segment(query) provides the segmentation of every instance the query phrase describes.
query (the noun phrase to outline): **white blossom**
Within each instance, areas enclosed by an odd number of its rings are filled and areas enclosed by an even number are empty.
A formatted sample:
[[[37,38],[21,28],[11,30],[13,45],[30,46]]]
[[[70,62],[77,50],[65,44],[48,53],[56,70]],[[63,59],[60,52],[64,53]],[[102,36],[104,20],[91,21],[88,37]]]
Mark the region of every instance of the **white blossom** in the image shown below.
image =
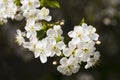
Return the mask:
[[[29,49],[29,50],[34,52],[36,48],[36,44],[38,43],[38,39],[35,35],[29,38],[29,42],[24,42],[23,47]]]
[[[47,36],[50,37],[55,37],[53,38],[57,39],[63,40],[63,37],[61,36],[63,32],[60,25],[54,25],[53,28],[48,29],[46,33]]]
[[[20,21],[24,18],[23,13],[21,9],[21,6],[17,6],[17,11],[15,15],[13,16],[15,16],[14,19]]]
[[[65,75],[68,75],[69,76],[73,73],[75,73],[79,71],[80,67],[80,64],[79,66],[77,58],[70,57],[69,59],[68,59],[64,57],[60,60],[60,64],[62,64],[58,66],[57,69],[58,71]]]
[[[40,10],[38,9],[32,9],[28,11],[24,11],[23,16],[27,18],[28,19],[32,19],[38,21],[36,20],[40,20],[38,16],[40,12]]]
[[[61,54],[61,50],[65,48],[65,45],[63,41],[56,42],[58,41],[54,40],[56,39],[52,37],[46,37],[46,38],[48,42],[47,48],[48,48],[51,53],[51,57],[53,57],[55,55],[60,56]]]
[[[80,42],[81,41],[85,41],[86,42],[90,40],[90,38],[88,36],[88,31],[86,30],[81,26],[75,26],[73,31],[71,31],[68,33],[69,37],[74,38],[72,39],[76,39]]]
[[[40,7],[40,3],[39,0],[20,0],[21,4],[22,4],[21,9],[24,11],[28,10],[35,9],[39,7]]]
[[[96,32],[96,28],[92,27],[94,26],[89,25],[89,26],[85,23],[83,23],[82,26],[84,29],[88,31],[88,35],[91,40],[93,40],[97,41],[99,36]]]
[[[9,18],[14,19],[15,15],[17,11],[17,6],[15,5],[13,0],[1,0],[0,3],[0,18]]]
[[[17,32],[15,39],[16,37],[16,42],[20,45],[22,45],[25,41],[24,37],[23,36],[23,32],[22,34],[21,30],[18,29]]]
[[[40,12],[38,16],[40,20],[42,20],[51,21],[52,17],[48,14],[50,13],[49,9],[48,9],[44,7],[40,10]]]
[[[96,32],[96,28],[90,25],[85,24],[87,23],[82,23],[82,25],[74,26],[74,30],[68,32],[68,36],[69,36],[71,40],[67,43],[69,44],[65,44],[64,39],[63,35],[62,37],[63,31],[60,25],[60,24],[55,23],[51,24],[54,26],[48,27],[50,25],[46,25],[44,30],[43,28],[44,24],[41,22],[46,21],[46,23],[52,20],[52,18],[50,15],[50,11],[48,8],[40,6],[40,1],[38,0],[20,0],[21,5],[19,7],[14,4],[14,0],[1,0],[0,3],[0,23],[5,22],[6,22],[7,18],[15,19],[18,20],[22,20],[23,18],[24,17],[26,21],[26,24],[24,28],[25,30],[26,31],[22,32],[18,28],[16,36],[16,41],[18,44],[23,46],[23,47],[28,49],[28,50],[33,52],[35,58],[40,58],[41,63],[46,63],[48,57],[55,57],[53,56],[61,57],[60,61],[60,65],[56,69],[64,75],[66,75],[70,76],[70,75],[79,71],[81,64],[81,62],[86,62],[85,69],[87,69],[91,67],[98,61],[100,57],[100,54],[97,50],[96,52],[95,44],[100,44],[99,39],[98,41],[99,36]],[[42,30],[44,35],[43,35],[39,33],[39,31],[42,32]],[[40,39],[39,40],[39,36],[40,34]]]
[[[73,56],[75,55],[76,45],[72,43],[72,42],[71,40],[68,44],[68,47],[67,47],[63,49],[63,53],[66,57]]]
[[[35,37],[37,33],[35,32],[39,30],[40,30],[42,25],[40,24],[42,23],[35,23],[35,21],[33,20],[27,20],[27,25],[26,23],[25,29],[27,32],[27,38],[31,38],[30,37],[35,35]]]
[[[87,69],[91,67],[98,61],[100,57],[100,53],[98,51],[94,53],[93,57],[88,59],[87,62],[86,66],[85,64],[85,69]]]
[[[39,57],[40,55],[40,60],[42,63],[46,63],[47,61],[47,56],[48,58],[51,54],[51,52],[49,52],[48,48],[47,50],[47,43],[46,39],[43,39],[36,44],[36,48],[34,52],[35,56],[35,58]]]
[[[91,41],[89,42],[85,43],[87,42],[80,42],[78,45],[78,50],[77,48],[76,52],[75,56],[77,57],[80,57],[80,60],[84,62],[87,61],[87,60],[90,56],[91,55],[94,53],[96,48],[94,47],[95,43],[96,42]]]

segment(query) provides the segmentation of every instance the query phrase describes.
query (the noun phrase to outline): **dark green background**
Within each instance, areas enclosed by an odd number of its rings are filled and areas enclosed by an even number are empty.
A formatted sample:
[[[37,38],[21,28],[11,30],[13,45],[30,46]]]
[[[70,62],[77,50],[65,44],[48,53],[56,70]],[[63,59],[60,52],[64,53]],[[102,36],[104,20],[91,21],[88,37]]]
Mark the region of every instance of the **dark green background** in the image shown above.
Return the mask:
[[[101,57],[99,63],[94,67],[87,70],[85,70],[82,65],[81,68],[78,73],[74,74],[70,77],[64,76],[57,71],[56,68],[57,66],[52,65],[52,61],[56,60],[56,58],[48,58],[48,62],[44,64],[41,63],[39,59],[34,59],[32,52],[30,52],[22,47],[20,47],[13,41],[15,41],[14,36],[15,38],[16,29],[24,29],[25,24],[25,20],[19,21],[13,21],[9,20],[9,22],[0,27],[0,80],[120,80],[120,0],[59,0],[61,7],[60,9],[51,9],[51,14],[53,17],[53,21],[56,21],[64,19],[65,20],[65,24],[63,27],[65,37],[66,35],[67,37],[67,32],[73,29],[74,25],[78,25],[83,17],[85,18],[86,23],[90,24],[96,27],[97,31],[97,32],[100,36],[99,40],[103,43],[102,44],[98,46],[96,46],[98,51],[100,51],[101,55]]]

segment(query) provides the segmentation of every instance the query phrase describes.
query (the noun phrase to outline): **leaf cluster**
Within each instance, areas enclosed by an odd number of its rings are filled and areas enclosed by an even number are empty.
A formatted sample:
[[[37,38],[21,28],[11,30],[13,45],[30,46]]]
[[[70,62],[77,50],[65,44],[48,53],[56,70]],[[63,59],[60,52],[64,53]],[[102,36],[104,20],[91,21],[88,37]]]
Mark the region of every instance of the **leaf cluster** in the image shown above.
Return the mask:
[[[56,8],[60,8],[60,5],[58,1],[56,0],[39,0],[41,5],[41,7],[45,7]],[[20,0],[14,0],[14,3],[18,6],[20,6],[21,5]]]
[[[60,5],[58,1],[56,0],[40,0],[41,6],[41,7],[45,7],[56,8],[60,8]]]

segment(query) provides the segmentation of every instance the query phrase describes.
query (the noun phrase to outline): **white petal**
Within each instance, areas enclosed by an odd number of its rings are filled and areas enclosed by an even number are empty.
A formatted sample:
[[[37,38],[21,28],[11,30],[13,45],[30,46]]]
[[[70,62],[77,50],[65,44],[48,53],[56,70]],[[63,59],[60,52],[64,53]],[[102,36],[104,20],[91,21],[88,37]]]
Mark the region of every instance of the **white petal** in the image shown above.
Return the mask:
[[[80,26],[75,26],[74,29],[74,31],[79,32],[77,31],[81,31],[82,27]]]
[[[37,0],[33,2],[35,3],[33,4],[37,7],[35,8],[40,7],[40,2]]]
[[[47,46],[47,40],[46,39],[42,39],[41,44],[43,48],[46,48]]]
[[[74,31],[70,31],[69,33],[68,31],[68,36],[72,38],[75,37],[76,37],[76,33]]]
[[[73,73],[75,73],[79,71],[80,67],[80,65],[75,65],[73,69],[72,70]]]
[[[76,46],[71,40],[68,44],[69,48],[72,50],[76,48]]]
[[[100,58],[100,54],[97,50],[97,52],[95,52],[94,57],[95,60],[98,60]]]
[[[61,66],[61,65],[57,67],[57,70],[60,72],[64,71],[63,70]]]
[[[38,49],[42,48],[42,42],[40,41],[38,41],[36,45],[37,50]]]
[[[86,23],[82,23],[82,27],[85,29],[89,27],[88,26]]]
[[[73,44],[76,45],[80,42],[80,38],[76,37],[77,38],[73,38],[72,41]]]
[[[57,43],[56,46],[56,47],[61,50],[66,47],[65,46],[65,45],[63,41],[61,41]]]
[[[21,35],[21,30],[17,29],[17,34],[20,35]]]
[[[52,17],[50,16],[46,16],[45,19],[47,21],[51,21],[52,19]]]
[[[61,65],[57,67],[57,70],[63,74],[65,75],[66,73],[66,69]]]
[[[29,39],[31,43],[36,44],[38,42],[38,38],[35,36],[31,36]]]
[[[65,57],[64,57],[60,60],[60,64],[65,65],[67,64],[68,59]]]
[[[68,57],[69,55],[70,57],[71,52],[70,54],[70,49],[68,48],[64,48],[63,50],[63,54]]]
[[[62,28],[61,27],[60,25],[54,25],[53,29],[54,27],[54,30],[58,30]]]
[[[35,50],[34,54],[35,58],[39,57],[40,55],[39,51],[37,50]]]
[[[55,52],[51,52],[50,58],[51,57],[53,57],[56,53]]]
[[[52,53],[50,52],[52,51],[46,50],[45,53],[47,57],[51,56]]]
[[[37,23],[35,26],[35,30],[40,30],[42,25],[41,23]]]
[[[61,55],[61,51],[59,49],[56,51],[56,55],[59,56]]]
[[[95,46],[95,42],[93,41],[89,41],[88,43],[88,47],[94,47]]]
[[[65,75],[70,76],[72,75],[72,70],[68,70],[70,71],[66,71]]]
[[[90,41],[90,38],[89,37],[85,35],[86,36],[82,36],[82,41],[86,42]]]
[[[89,58],[90,56],[83,53],[82,53],[80,57],[81,59],[81,61],[86,62]]]
[[[27,25],[34,25],[35,24],[35,20],[33,19],[28,19],[27,21]]]
[[[29,48],[31,46],[30,42],[24,42],[23,47],[25,48]]]
[[[82,53],[81,54],[82,51],[78,49],[75,51],[75,57],[81,57]]]
[[[56,31],[52,29],[48,29],[47,34],[47,36],[54,37],[56,35]]]
[[[28,31],[26,37],[29,38],[30,38],[31,34],[32,33]]]
[[[49,9],[48,9],[44,7],[41,9],[41,11],[44,15],[44,11],[47,16],[50,12]]]
[[[96,32],[96,28],[92,27],[94,26],[89,25],[88,28],[89,33],[95,33]]]
[[[80,49],[81,49],[88,43],[82,42],[81,42],[76,46]]]
[[[87,69],[91,67],[93,65],[90,63],[88,63],[85,65],[85,69]]]
[[[54,37],[47,37],[46,39],[48,43],[48,45],[55,45],[56,43],[56,41]]]
[[[91,34],[90,35],[90,39],[94,40],[98,40],[99,35],[97,33],[93,33]]]
[[[54,25],[53,29],[56,30],[59,35],[62,35],[63,32],[60,25]]]
[[[46,63],[47,62],[47,58],[45,54],[43,53],[40,54],[40,59],[42,63]]]

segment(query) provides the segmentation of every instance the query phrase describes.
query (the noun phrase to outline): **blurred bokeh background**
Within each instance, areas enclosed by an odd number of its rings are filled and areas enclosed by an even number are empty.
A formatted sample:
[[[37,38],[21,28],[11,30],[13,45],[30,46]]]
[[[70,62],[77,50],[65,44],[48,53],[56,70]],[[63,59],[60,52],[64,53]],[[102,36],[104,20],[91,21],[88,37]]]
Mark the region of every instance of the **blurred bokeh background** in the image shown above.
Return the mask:
[[[98,64],[92,68],[85,70],[82,66],[78,73],[74,74],[73,75],[68,77],[63,75],[56,70],[57,65],[52,65],[52,62],[57,59],[55,58],[49,58],[47,63],[43,64],[38,60],[40,59],[34,59],[33,53],[27,50],[22,47],[19,47],[15,42],[15,38],[16,29],[24,29],[25,24],[25,20],[19,21],[15,21],[9,20],[9,22],[0,27],[0,80],[120,80],[120,0],[57,0],[60,2],[61,8],[59,9],[51,9],[51,14],[53,17],[53,21],[63,20],[64,19],[65,20],[65,24],[63,28],[65,34],[63,35],[67,36],[67,32],[73,29],[74,25],[78,25],[83,17],[84,18],[85,18],[86,23],[90,24],[96,27],[97,31],[97,32],[100,36],[99,40],[103,43],[97,47],[97,50],[99,50],[101,54],[101,58],[100,59],[99,64]]]

